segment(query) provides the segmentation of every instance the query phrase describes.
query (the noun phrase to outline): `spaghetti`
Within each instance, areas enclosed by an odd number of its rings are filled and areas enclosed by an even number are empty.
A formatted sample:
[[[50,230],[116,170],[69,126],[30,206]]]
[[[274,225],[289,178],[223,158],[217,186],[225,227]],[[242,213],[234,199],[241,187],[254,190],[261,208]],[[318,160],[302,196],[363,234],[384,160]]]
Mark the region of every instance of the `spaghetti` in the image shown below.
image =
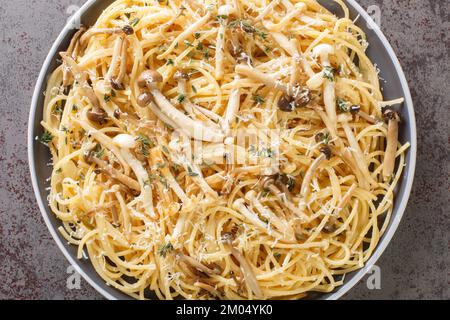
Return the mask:
[[[49,202],[52,210],[63,223],[59,230],[67,240],[78,247],[78,258],[89,258],[97,272],[108,284],[137,299],[149,298],[152,291],[160,299],[299,299],[313,292],[330,292],[343,283],[345,274],[364,266],[387,227],[393,208],[394,191],[403,171],[408,144],[398,143],[399,116],[391,106],[404,100],[383,101],[377,70],[365,53],[367,46],[364,33],[350,20],[348,9],[341,0],[336,0],[345,14],[340,19],[313,0],[257,0],[187,1],[117,0],[104,11],[93,27],[79,29],[67,50],[61,54],[62,64],[49,79],[42,124],[46,131],[40,140],[49,146],[53,159]]]

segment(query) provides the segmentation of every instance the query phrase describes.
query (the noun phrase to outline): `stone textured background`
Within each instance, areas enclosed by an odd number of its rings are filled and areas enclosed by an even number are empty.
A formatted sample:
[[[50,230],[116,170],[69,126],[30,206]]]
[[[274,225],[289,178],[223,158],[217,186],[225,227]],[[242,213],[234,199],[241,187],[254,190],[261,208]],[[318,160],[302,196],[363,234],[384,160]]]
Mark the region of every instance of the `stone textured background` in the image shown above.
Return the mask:
[[[450,299],[449,281],[450,181],[450,65],[448,56],[450,51],[450,0],[358,0],[362,6],[379,5],[382,13],[382,29],[393,46],[405,71],[414,100],[418,123],[419,149],[417,172],[411,199],[404,218],[392,242],[379,261],[382,277],[381,290],[368,290],[365,278],[347,295],[346,299]],[[82,5],[83,0],[0,0],[0,228],[0,299],[102,299],[84,280],[79,290],[68,290],[66,286],[68,262],[59,251],[44,223],[34,198],[28,170],[26,132],[29,107],[35,82],[46,55],[69,15],[71,5]]]

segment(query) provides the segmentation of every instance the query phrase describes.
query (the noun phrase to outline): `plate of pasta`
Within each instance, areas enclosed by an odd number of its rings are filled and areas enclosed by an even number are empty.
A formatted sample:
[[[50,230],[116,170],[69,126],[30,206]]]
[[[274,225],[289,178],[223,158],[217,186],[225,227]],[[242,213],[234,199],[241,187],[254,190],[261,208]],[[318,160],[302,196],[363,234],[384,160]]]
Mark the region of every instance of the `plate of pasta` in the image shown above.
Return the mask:
[[[367,14],[355,1],[275,0],[198,0],[118,0],[114,1],[88,1],[80,10],[81,25],[72,28],[75,17],[59,36],[45,62],[35,90],[29,121],[29,158],[34,190],[44,219],[62,252],[92,286],[108,299],[228,299],[338,299],[371,268],[387,246],[399,224],[408,200],[415,171],[416,135],[414,112],[407,82],[391,46]]]

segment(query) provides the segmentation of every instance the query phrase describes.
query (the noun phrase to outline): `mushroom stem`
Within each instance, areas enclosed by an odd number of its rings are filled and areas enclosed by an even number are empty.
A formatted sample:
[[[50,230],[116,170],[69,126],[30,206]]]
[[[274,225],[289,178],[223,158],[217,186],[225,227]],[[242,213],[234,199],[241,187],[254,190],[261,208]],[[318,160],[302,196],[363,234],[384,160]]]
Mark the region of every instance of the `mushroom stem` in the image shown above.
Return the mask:
[[[219,125],[212,120],[216,120],[221,117],[213,112],[206,109],[202,108],[191,102],[187,95],[187,82],[188,76],[186,73],[178,71],[175,75],[175,77],[178,81],[179,92],[185,96],[184,100],[181,103],[184,108],[191,118],[195,121],[196,115],[200,115],[204,118],[206,118],[207,123],[206,125],[210,126],[216,129],[219,129]],[[205,110],[210,112],[204,112]]]
[[[288,189],[287,186],[282,183],[276,181],[276,179],[272,177],[268,177],[267,181],[262,181],[263,187],[268,189],[272,194],[278,198],[282,205],[283,205],[292,212],[299,218],[303,220],[308,220],[308,217],[304,213],[302,207],[297,207],[292,201],[292,195]],[[279,185],[283,190],[282,192],[275,184]]]
[[[222,142],[226,136],[220,130],[207,126],[192,119],[187,116],[182,112],[173,106],[170,102],[154,84],[162,81],[162,76],[156,71],[147,70],[142,73],[138,82],[141,87],[146,86],[152,95],[156,104],[158,105],[162,113],[168,118],[180,129],[189,136],[197,140],[211,142]]]
[[[396,154],[398,143],[399,118],[399,116],[395,111],[389,110],[383,115],[388,118],[388,122],[387,145],[383,165],[383,177],[384,181],[388,181],[391,178],[394,171]]]
[[[356,177],[360,186],[365,190],[369,190],[370,187],[369,184],[364,177],[364,176],[356,162],[349,148],[344,147],[342,151],[339,154],[340,157],[349,167],[352,170]]]
[[[200,123],[191,119],[174,107],[158,89],[154,88],[149,90],[155,99],[156,104],[160,107],[161,111],[167,116],[181,129],[191,137],[197,140],[205,141],[210,142],[220,142],[224,140],[224,134],[220,131],[211,127],[207,127]]]
[[[185,192],[184,191],[173,176],[168,166],[161,166],[160,170],[162,174],[168,183],[169,185],[178,197],[184,204],[188,203],[189,199]],[[150,152],[150,156],[154,162],[164,163],[163,156],[160,146],[155,148],[153,148]]]
[[[186,9],[185,7],[181,6],[178,11],[176,15],[167,22],[162,25],[159,27],[159,31],[161,34],[173,25],[176,21],[183,13]]]
[[[232,91],[230,96],[228,102],[223,121],[221,125],[222,125],[222,130],[228,135],[231,125],[235,121],[238,111],[239,113],[240,103],[241,93],[240,88],[237,88]],[[239,78],[237,75],[235,80],[236,82]]]
[[[66,52],[67,56],[68,55],[75,59],[76,58],[76,54],[75,50],[78,46],[80,38],[86,31],[86,27],[82,27],[75,33]],[[68,68],[65,62],[63,62],[63,86],[66,87],[70,85],[69,81],[70,81],[69,77]]]
[[[270,88],[281,91],[291,97],[292,93],[288,86],[272,78],[271,76],[245,65],[236,65],[235,71],[240,74],[244,75],[265,85]]]
[[[336,213],[338,213],[343,210],[346,205],[350,199],[353,193],[357,187],[357,184],[352,184],[350,188],[348,189],[346,193],[342,198],[338,204],[338,205],[335,210]]]
[[[266,232],[267,234],[272,235],[279,238],[284,238],[284,237],[279,231],[273,230],[269,230],[267,224],[260,219],[258,215],[246,206],[245,201],[244,199],[239,199],[233,202],[233,208],[243,215],[245,218],[258,228]]]
[[[67,54],[68,54],[74,58],[74,56],[73,54],[75,50],[77,45],[80,41],[81,36],[85,33],[87,29],[85,27],[81,27],[75,34],[73,37],[67,50]]]
[[[118,90],[123,90],[124,88],[123,83],[122,83],[126,73],[127,61],[126,62],[127,56],[127,49],[128,43],[127,39],[123,36],[119,36],[117,40],[114,48],[113,57],[111,62],[110,67],[105,78],[111,85],[113,89]],[[116,72],[120,63],[119,71],[116,77]]]
[[[225,24],[227,24],[228,20],[229,19],[225,19],[225,22],[220,24],[217,37],[216,44],[217,42],[216,49],[216,54],[215,58],[216,62],[215,76],[216,80],[222,80],[224,75],[224,54],[225,32],[226,28]]]
[[[275,41],[292,57],[298,56],[299,53],[297,48],[296,41],[295,39],[289,40],[288,37],[281,32],[271,32],[271,34]]]
[[[292,70],[290,80],[290,87],[295,88],[293,87],[297,87],[299,85],[300,71],[301,66],[300,65],[299,56],[297,55],[292,58],[291,67]]]
[[[177,258],[181,261],[182,261],[200,271],[210,276],[219,274],[221,273],[217,270],[213,270],[209,268],[190,256],[186,255],[182,253],[177,253]]]
[[[373,124],[377,123],[378,119],[361,110],[359,110],[357,114],[362,118],[368,122],[372,124]]]
[[[202,107],[195,104],[193,104],[194,108],[204,115],[209,118],[213,121],[220,123],[223,119],[221,116],[212,111]]]
[[[230,252],[233,257],[239,262],[239,266],[241,270],[243,277],[249,288],[255,295],[257,299],[263,299],[263,293],[260,287],[252,267],[244,255],[235,248],[229,243],[225,244],[225,246]]]
[[[127,147],[121,147],[121,156],[125,159],[132,169],[136,176],[138,180],[140,186],[141,194],[142,206],[153,220],[159,218],[154,209],[153,202],[153,194],[151,185],[149,185],[150,179],[148,173],[140,161],[135,158]]]
[[[356,165],[357,165],[361,172],[370,184],[376,186],[378,183],[372,176],[369,170],[363,153],[358,142],[355,137],[350,127],[346,116],[341,115],[340,117],[343,128],[350,146],[352,149],[354,157],[356,161]]]
[[[284,236],[287,241],[295,241],[295,232],[288,223],[280,218],[269,209],[263,206],[261,202],[258,199],[254,190],[250,190],[245,196],[256,209],[260,212],[262,216],[269,220],[271,224],[273,224]]]
[[[315,159],[311,165],[308,169],[303,180],[301,187],[300,195],[304,198],[308,196],[310,192],[310,185],[316,171],[319,167],[326,159],[325,153],[321,153],[319,157]]]
[[[95,122],[99,124],[103,124],[107,122],[107,115],[105,111],[101,108],[99,99],[97,97],[94,90],[87,80],[87,74],[81,70],[77,63],[65,52],[61,52],[60,55],[75,79],[79,82],[80,86],[81,93],[88,98],[94,108],[88,112],[87,116],[90,121]]]
[[[325,79],[323,98],[325,106],[326,111],[334,128],[336,127],[337,121],[336,106],[336,102],[335,83],[333,79]],[[313,49],[313,55],[320,58],[322,65],[324,69],[331,67],[329,56],[335,53],[334,47],[328,44],[320,44]]]
[[[111,82],[115,74],[120,62],[120,59],[122,47],[124,41],[124,37],[120,36],[116,38],[111,63],[107,73],[105,77],[108,82]]]
[[[87,163],[91,164],[92,162],[98,166],[99,170],[113,179],[118,181],[133,190],[140,192],[141,188],[138,182],[135,180],[117,170],[111,165],[105,161],[102,160],[95,157],[92,151],[87,154],[85,158]]]

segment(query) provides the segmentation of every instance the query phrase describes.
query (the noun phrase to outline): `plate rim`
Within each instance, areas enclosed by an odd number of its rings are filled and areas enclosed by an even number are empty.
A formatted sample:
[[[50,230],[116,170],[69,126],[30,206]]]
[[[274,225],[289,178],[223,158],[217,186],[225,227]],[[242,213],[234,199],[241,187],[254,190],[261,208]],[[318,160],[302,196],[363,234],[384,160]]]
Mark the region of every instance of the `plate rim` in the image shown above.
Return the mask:
[[[404,194],[399,203],[395,215],[390,222],[390,226],[379,243],[370,259],[366,262],[364,267],[358,270],[351,280],[336,289],[336,292],[330,294],[326,299],[329,300],[336,300],[340,298],[358,283],[374,265],[384,252],[391,241],[404,215],[410,197],[415,174],[417,155],[417,134],[416,121],[413,103],[407,80],[400,63],[391,45],[381,30],[366,11],[354,0],[345,0],[351,6],[369,23],[373,26],[372,30],[382,43],[384,47],[395,67],[395,72],[399,79],[404,95],[405,102],[403,107],[406,108],[411,121],[409,121],[411,138],[409,151],[410,157],[408,165],[408,174],[403,176],[405,180],[404,185]],[[34,194],[39,208],[46,225],[59,249],[74,268],[91,286],[105,298],[109,300],[116,300],[118,299],[103,288],[80,268],[77,261],[57,235],[57,231],[53,226],[50,220],[50,214],[45,208],[44,201],[40,195],[40,190],[37,179],[36,168],[34,161],[34,125],[39,97],[42,93],[42,89],[48,72],[49,66],[52,62],[58,48],[70,32],[76,19],[86,13],[98,0],[88,0],[68,21],[54,42],[44,61],[34,88],[28,121],[28,160]]]

